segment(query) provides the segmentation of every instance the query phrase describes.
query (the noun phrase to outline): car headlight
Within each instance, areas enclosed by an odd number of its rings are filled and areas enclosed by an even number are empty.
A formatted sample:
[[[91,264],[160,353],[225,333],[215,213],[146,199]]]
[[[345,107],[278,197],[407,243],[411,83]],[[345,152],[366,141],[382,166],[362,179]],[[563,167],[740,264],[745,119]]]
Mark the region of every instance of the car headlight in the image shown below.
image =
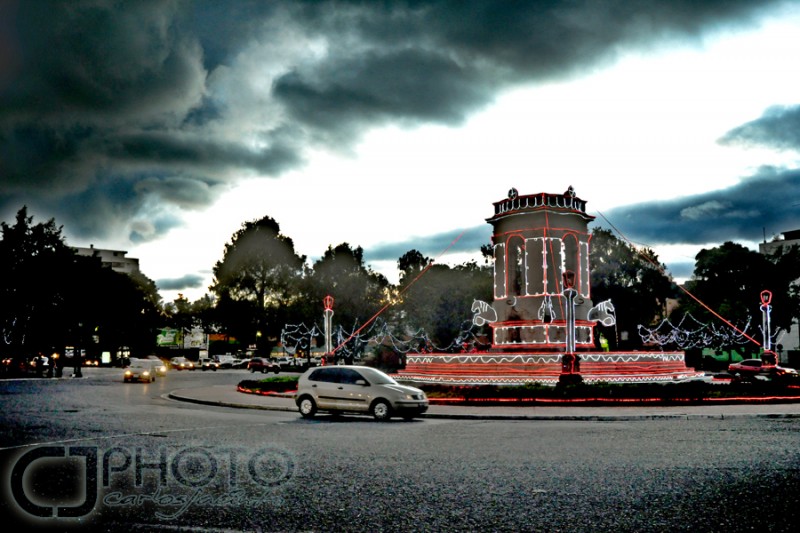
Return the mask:
[[[126,370],[124,374],[124,375],[128,376],[132,375],[132,372],[130,370]]]
[[[142,375],[145,376],[149,376],[150,374],[150,372],[149,371],[146,371],[142,372]]]

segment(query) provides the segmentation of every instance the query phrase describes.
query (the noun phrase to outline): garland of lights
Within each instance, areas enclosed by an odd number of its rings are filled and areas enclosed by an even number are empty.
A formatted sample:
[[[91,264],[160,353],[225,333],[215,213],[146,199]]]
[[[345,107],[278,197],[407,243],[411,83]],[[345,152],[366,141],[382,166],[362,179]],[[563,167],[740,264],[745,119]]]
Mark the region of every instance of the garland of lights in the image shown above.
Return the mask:
[[[463,322],[459,333],[451,343],[445,346],[439,346],[435,344],[424,330],[420,329],[404,338],[399,337],[392,332],[389,326],[385,321],[378,319],[365,331],[359,332],[357,325],[349,334],[340,324],[333,332],[336,357],[355,357],[362,353],[364,347],[370,344],[384,345],[389,344],[394,351],[404,355],[410,353],[443,353],[461,351],[466,347],[475,347],[482,344],[477,337],[472,320],[467,320]],[[300,350],[308,350],[311,344],[311,339],[322,334],[322,330],[314,323],[310,327],[302,323],[295,325],[286,325],[281,334],[281,343],[286,351],[291,354],[295,354]]]
[[[466,347],[472,348],[484,345],[478,338],[476,328],[471,319],[463,322],[459,333],[452,342],[444,346],[436,345],[425,330],[421,329],[401,337],[393,333],[390,327],[384,320],[378,319],[367,330],[359,332],[357,325],[349,333],[340,324],[333,332],[336,357],[358,357],[367,345],[387,345],[398,354],[454,353],[466,351]],[[747,332],[751,321],[737,331],[730,328],[720,328],[713,324],[703,323],[687,313],[676,326],[667,318],[652,329],[639,324],[638,331],[643,344],[663,347],[674,346],[684,350],[704,347],[719,348],[747,344]],[[286,325],[281,334],[281,342],[287,353],[292,354],[309,350],[312,339],[322,335],[322,329],[315,324],[308,326],[303,323],[296,325]],[[774,346],[780,341],[785,333],[779,329],[770,337]]]
[[[745,345],[748,341],[746,333],[751,321],[749,318],[745,327],[738,330],[727,328],[721,329],[712,324],[705,324],[699,321],[690,314],[686,314],[676,326],[668,319],[664,319],[656,328],[648,328],[642,325],[638,325],[638,332],[642,341],[645,345],[670,346],[676,346],[682,349],[687,349],[705,347],[718,348],[741,345]],[[770,338],[778,341],[784,334],[779,329]],[[764,335],[763,328],[759,328]]]

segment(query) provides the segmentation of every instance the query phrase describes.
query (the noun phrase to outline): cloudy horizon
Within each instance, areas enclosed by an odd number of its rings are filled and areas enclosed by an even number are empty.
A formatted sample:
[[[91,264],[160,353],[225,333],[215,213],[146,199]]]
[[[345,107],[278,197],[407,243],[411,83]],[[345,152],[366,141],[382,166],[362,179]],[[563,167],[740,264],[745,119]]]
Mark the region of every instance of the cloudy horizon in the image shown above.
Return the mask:
[[[179,291],[195,299],[207,291],[211,269],[234,232],[245,222],[270,215],[310,259],[343,242],[364,247],[366,259],[384,273],[411,247],[435,258],[463,231],[452,257],[480,259],[478,248],[489,240],[491,207],[513,185],[523,194],[561,191],[572,185],[602,226],[606,218],[633,242],[654,248],[675,277],[688,278],[696,249],[729,241],[754,244],[800,227],[800,102],[795,60],[800,50],[800,5],[794,1],[674,1],[468,2],[423,0],[370,3],[342,1],[149,1],[120,3],[101,0],[66,2],[0,2],[0,220],[9,221],[23,204],[38,221],[55,218],[71,245],[127,250],[170,302]]]

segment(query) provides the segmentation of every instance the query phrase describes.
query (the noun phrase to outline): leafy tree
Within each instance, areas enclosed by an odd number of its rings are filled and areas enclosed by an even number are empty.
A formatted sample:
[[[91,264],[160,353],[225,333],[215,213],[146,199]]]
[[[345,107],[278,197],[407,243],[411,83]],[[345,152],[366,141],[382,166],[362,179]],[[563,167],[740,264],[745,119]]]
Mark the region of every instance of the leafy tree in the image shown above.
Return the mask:
[[[491,267],[486,266],[480,267],[474,262],[468,262],[452,268],[446,265],[438,264],[428,267],[433,260],[423,256],[418,250],[411,250],[398,259],[401,287],[409,287],[401,296],[402,302],[398,309],[400,313],[399,323],[403,325],[407,333],[413,333],[422,328],[435,345],[441,348],[450,347],[471,319],[471,305],[475,299],[487,301],[492,301],[492,279]]]
[[[87,279],[80,293],[74,295],[74,305],[80,309],[79,322],[74,326],[77,337],[73,342],[78,347],[93,350],[107,350],[114,354],[122,347],[128,347],[132,356],[143,356],[153,352],[155,345],[155,332],[161,321],[160,297],[154,282],[142,274],[127,275],[99,265],[99,260],[89,267],[85,258],[80,258],[83,265],[75,264],[82,276],[92,275],[92,279]]]
[[[21,357],[32,355],[38,352],[50,353],[64,335],[64,328],[70,327],[64,322],[69,320],[69,300],[65,291],[69,284],[66,274],[72,271],[71,265],[75,258],[75,252],[63,243],[62,227],[56,227],[53,218],[45,223],[33,224],[33,217],[27,215],[27,206],[18,211],[14,225],[2,223],[2,240],[0,244],[0,299],[3,303],[0,313],[0,326],[2,330],[2,348],[5,353]]]
[[[772,293],[771,325],[773,330],[780,328],[787,331],[791,328],[792,317],[800,315],[800,295],[794,281],[800,278],[800,252],[797,247],[781,247],[771,256],[764,255],[732,242],[725,242],[721,246],[701,250],[697,255],[693,277],[686,285],[688,291],[724,319],[740,328],[749,322],[755,326],[761,325],[761,292],[766,289]],[[682,309],[702,321],[719,321],[713,314],[692,299],[685,297],[681,303]],[[760,341],[761,337],[756,326],[748,334]]]
[[[260,351],[268,353],[278,340],[282,328],[301,295],[300,291],[305,257],[296,254],[292,239],[282,234],[278,223],[269,216],[259,220],[247,222],[232,237],[231,242],[226,244],[223,257],[213,268],[214,279],[211,289],[217,297],[217,317],[225,330],[243,342],[257,344]]]
[[[77,256],[74,250],[67,245],[53,219],[43,223],[33,224],[33,217],[27,215],[27,208],[23,207],[17,214],[14,225],[2,223],[2,239],[0,243],[0,297],[3,303],[0,313],[0,327],[2,331],[1,351],[16,357],[23,358],[40,353],[62,352],[67,345],[90,351],[108,349],[114,353],[119,346],[128,346],[141,352],[149,350],[154,342],[153,326],[158,316],[160,298],[153,282],[141,274],[129,276],[102,267],[99,258]]]
[[[604,332],[612,349],[623,347],[635,347],[641,344],[637,331],[639,324],[649,325],[665,316],[667,298],[674,296],[674,289],[671,279],[664,274],[665,268],[659,261],[657,255],[650,249],[638,251],[628,244],[616,238],[611,231],[595,227],[592,231],[590,264],[591,272],[592,299],[595,304],[610,299],[615,307],[617,323],[615,327],[607,328],[598,325]],[[628,342],[620,341],[616,332],[627,332]]]
[[[214,298],[207,294],[203,296],[194,302],[190,302],[184,295],[179,293],[178,297],[172,302],[165,304],[163,310],[166,318],[169,322],[169,325],[177,329],[191,329],[196,327],[207,331],[211,331],[215,330],[216,313],[215,312],[215,302]]]
[[[374,271],[365,264],[361,246],[353,248],[347,242],[334,247],[329,246],[323,256],[313,264],[309,276],[308,301],[311,305],[306,310],[310,321],[319,323],[322,316],[322,300],[327,295],[334,297],[334,323],[342,327],[344,331],[350,333],[367,322],[379,310],[385,305],[389,283],[384,276]]]

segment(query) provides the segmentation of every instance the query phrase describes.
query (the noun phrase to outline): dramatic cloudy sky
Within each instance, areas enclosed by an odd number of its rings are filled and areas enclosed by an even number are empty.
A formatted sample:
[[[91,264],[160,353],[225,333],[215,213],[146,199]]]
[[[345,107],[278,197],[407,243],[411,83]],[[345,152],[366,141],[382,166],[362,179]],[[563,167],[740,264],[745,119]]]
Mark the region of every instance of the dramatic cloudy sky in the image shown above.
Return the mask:
[[[459,235],[464,235],[442,260],[456,262],[478,257],[477,248],[488,241],[492,205],[515,186],[521,193],[562,192],[571,184],[600,224],[607,220],[634,242],[653,247],[677,279],[689,276],[697,250],[731,240],[756,248],[759,241],[800,227],[800,3],[741,0],[405,1],[77,1],[61,2],[0,0],[0,220],[10,221],[23,204],[38,222],[54,217],[71,245],[126,249],[170,301],[179,291],[194,299],[205,293],[224,245],[243,222],[271,215],[311,261],[341,241],[364,247],[369,264],[395,281],[396,258],[413,247],[435,258]]]

